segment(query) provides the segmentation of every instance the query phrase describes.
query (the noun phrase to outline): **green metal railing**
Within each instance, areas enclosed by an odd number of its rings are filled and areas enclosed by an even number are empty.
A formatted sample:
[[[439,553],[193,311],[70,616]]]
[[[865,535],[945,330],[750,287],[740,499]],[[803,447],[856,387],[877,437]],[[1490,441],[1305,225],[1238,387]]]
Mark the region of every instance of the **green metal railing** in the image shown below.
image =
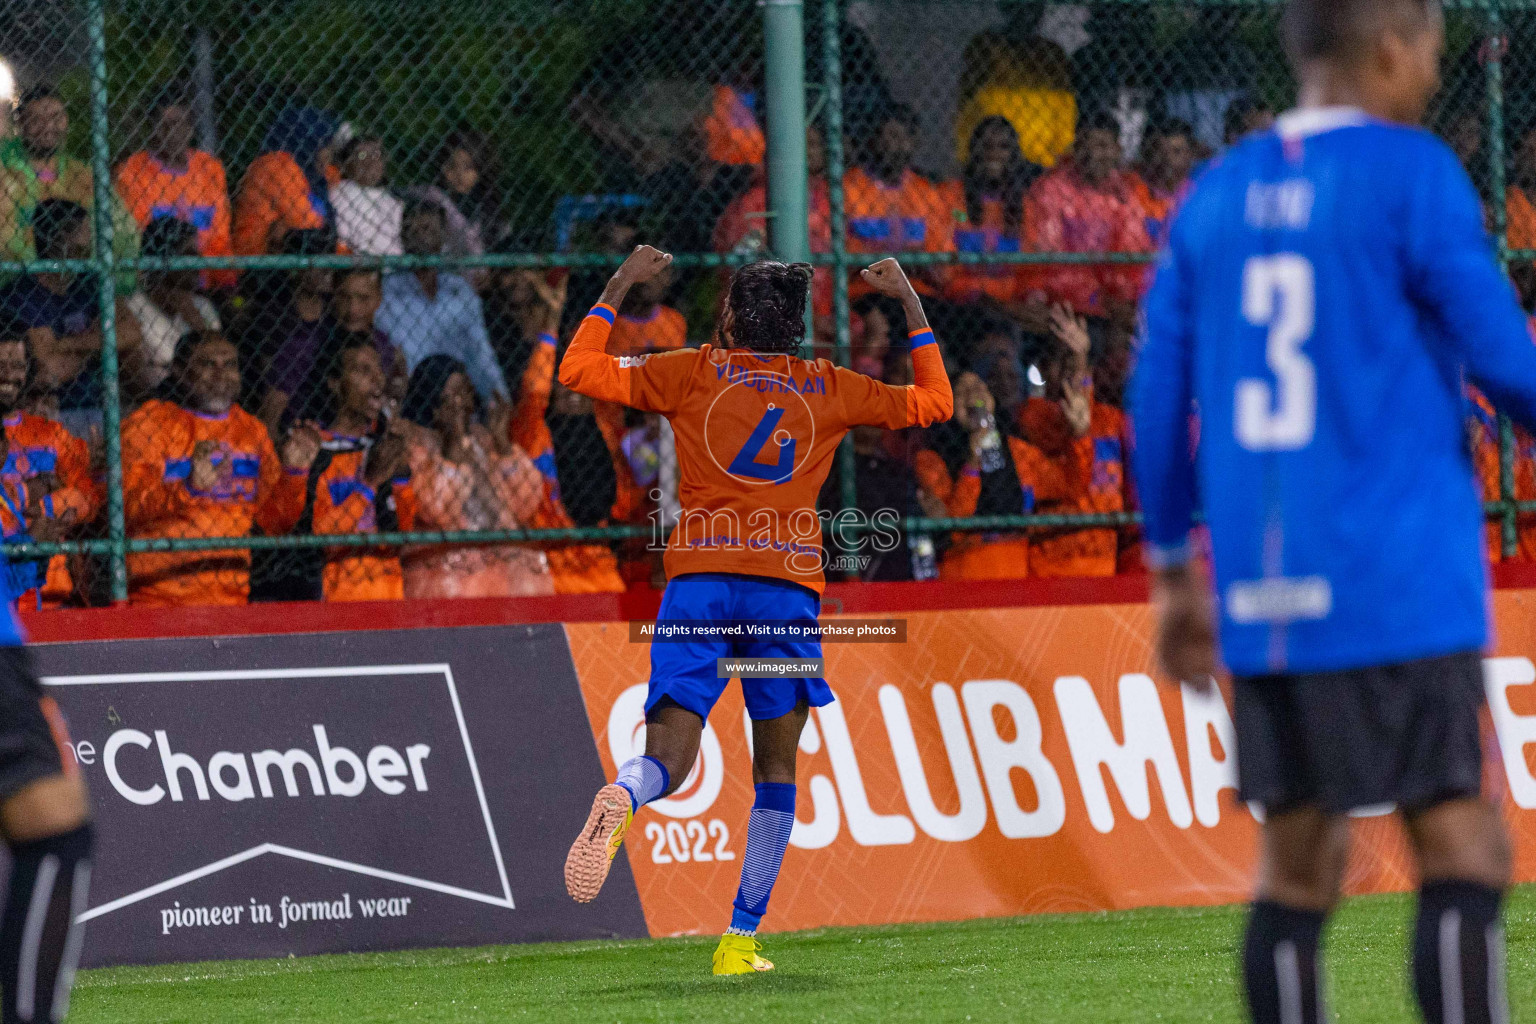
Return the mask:
[[[114,254],[111,210],[114,126],[109,34],[118,2],[139,9],[155,5],[124,0],[83,0],[87,54],[90,161],[94,175],[94,256],[89,259],[0,263],[0,274],[58,272],[95,275],[101,311],[104,438],[107,468],[106,536],[51,544],[4,546],[11,557],[76,551],[105,557],[110,564],[111,599],[124,602],[128,594],[127,557],[130,553],[229,549],[300,549],[384,545],[539,542],[607,542],[649,536],[649,526],[592,527],[557,530],[438,531],[308,536],[147,539],[130,537],[125,526],[115,303],[118,275],[125,270],[286,270],[364,266],[388,269],[441,268],[607,268],[623,257],[604,253],[506,252],[464,257],[262,256],[213,259],[194,257],[124,259]],[[782,258],[807,260],[832,270],[836,361],[851,363],[849,272],[883,255],[848,252],[843,174],[850,161],[844,145],[846,68],[842,37],[849,13],[841,0],[761,0],[766,94],[771,247]],[[1508,249],[1506,230],[1506,153],[1505,12],[1536,10],[1536,0],[1450,0],[1448,9],[1482,15],[1475,32],[1489,48],[1482,62],[1492,216],[1501,262],[1536,261],[1536,251]],[[831,238],[830,252],[812,254],[806,228],[809,197],[804,160],[806,91],[811,91],[825,135]],[[909,532],[965,531],[1120,526],[1138,521],[1134,512],[1102,515],[1018,515],[944,519],[907,517],[903,523]],[[891,253],[909,265],[1147,263],[1148,256],[1122,253],[902,253]],[[1486,510],[1501,523],[1505,555],[1517,551],[1517,516],[1536,511],[1536,502],[1516,502],[1514,436],[1507,419],[1500,417],[1500,496]],[[1212,7],[1255,10],[1271,18],[1279,0],[1097,0],[1093,7],[1202,9]],[[722,253],[678,252],[677,267],[705,269],[738,266],[753,257]],[[843,507],[857,507],[851,442],[846,442],[839,456]],[[807,81],[806,54],[819,56],[820,79]],[[1266,66],[1283,60],[1277,51],[1260,55]]]

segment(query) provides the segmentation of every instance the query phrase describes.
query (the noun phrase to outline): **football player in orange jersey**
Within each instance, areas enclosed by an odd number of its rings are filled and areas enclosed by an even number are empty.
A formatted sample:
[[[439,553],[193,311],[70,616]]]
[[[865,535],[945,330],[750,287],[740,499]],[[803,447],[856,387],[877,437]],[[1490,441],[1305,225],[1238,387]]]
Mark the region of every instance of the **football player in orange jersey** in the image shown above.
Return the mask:
[[[722,344],[635,357],[611,357],[604,351],[616,313],[631,287],[664,271],[672,256],[640,245],[620,267],[575,336],[558,371],[561,384],[577,392],[665,416],[674,424],[682,512],[666,550],[667,586],[658,618],[646,710],[646,753],[620,766],[615,782],[598,791],[588,820],[570,850],[565,869],[568,892],[582,903],[596,898],[637,808],[676,790],[695,762],[705,719],[729,680],[717,678],[718,658],[810,661],[803,676],[742,678],[743,695],[753,726],[755,800],[742,859],[742,877],[729,928],[714,954],[714,974],[748,974],[772,969],[755,939],[794,824],[796,750],[810,709],[835,699],[820,672],[821,645],[814,632],[824,580],[817,498],[844,433],[857,424],[897,429],[948,420],[954,406],[950,382],[918,295],[895,259],[884,260],[861,272],[867,287],[901,300],[909,323],[914,385],[896,388],[825,360],[807,361],[794,355],[801,342],[811,267],[762,261],[742,268],[733,278],[718,335]],[[664,639],[664,627],[684,623],[699,628],[766,626],[774,631],[765,639]]]

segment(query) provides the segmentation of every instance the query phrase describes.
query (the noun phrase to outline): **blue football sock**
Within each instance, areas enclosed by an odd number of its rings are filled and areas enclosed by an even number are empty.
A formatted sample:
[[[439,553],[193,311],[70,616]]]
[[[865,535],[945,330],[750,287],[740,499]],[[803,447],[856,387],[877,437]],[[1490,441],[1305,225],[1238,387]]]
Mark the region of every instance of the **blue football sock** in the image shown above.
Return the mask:
[[[660,761],[646,754],[630,759],[620,767],[614,783],[629,791],[633,811],[658,798],[667,790],[670,780],[668,771]]]
[[[736,934],[753,935],[767,909],[772,889],[778,875],[794,823],[796,788],[795,784],[761,783],[756,786],[756,799],[750,815],[739,891],[733,903],[734,910],[729,931]]]

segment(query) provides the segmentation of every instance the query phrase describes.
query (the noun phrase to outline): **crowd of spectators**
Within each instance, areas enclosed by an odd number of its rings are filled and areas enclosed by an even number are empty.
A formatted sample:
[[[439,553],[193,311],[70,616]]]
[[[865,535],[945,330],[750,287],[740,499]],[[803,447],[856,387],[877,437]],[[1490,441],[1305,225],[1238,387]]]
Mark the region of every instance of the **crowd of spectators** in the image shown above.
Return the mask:
[[[855,429],[852,490],[859,509],[938,518],[1035,514],[1111,515],[1094,525],[906,536],[890,550],[829,538],[829,553],[864,552],[859,579],[884,580],[1106,576],[1140,569],[1137,530],[1111,517],[1136,508],[1126,471],[1124,393],[1147,261],[1198,166],[1274,119],[1254,89],[1199,82],[1132,118],[1078,86],[1060,45],[1018,27],[979,35],[964,51],[951,177],[917,165],[921,124],[875,73],[847,81],[842,189],[850,254],[905,253],[952,370],[956,416],[928,430]],[[675,447],[665,420],[577,396],[554,381],[558,357],[607,272],[464,268],[152,271],[120,281],[116,309],[127,530],[132,538],[195,538],[664,525],[677,516]],[[525,227],[504,223],[494,141],[462,127],[446,133],[415,185],[399,181],[390,138],[298,102],[275,114],[254,160],[237,173],[195,145],[192,108],[173,90],[150,110],[145,148],[122,156],[112,183],[114,242],[122,256],[465,256],[537,250]],[[751,256],[767,252],[766,148],[752,75],[736,68],[707,83],[647,83],[628,98],[576,94],[569,118],[602,155],[609,179],[575,246],[620,255],[642,240],[675,250]],[[379,545],[352,541],[292,550],[234,548],[132,554],[129,599],[142,605],[593,593],[659,578],[655,538],[620,543]],[[53,271],[16,277],[0,286],[0,405],[6,450],[0,486],[15,540],[99,535],[104,492],[100,293],[96,276]],[[56,92],[40,85],[20,99],[16,136],[0,144],[0,245],[12,259],[79,259],[92,255],[94,189],[89,164],[65,150],[70,113]],[[629,357],[710,341],[722,272],[682,269],[631,289],[616,318],[608,352]],[[852,365],[893,385],[911,382],[904,313],[850,278]],[[89,556],[59,556],[39,568],[33,600],[45,608],[101,601],[104,575]],[[1515,144],[1507,213],[1511,248],[1536,250],[1536,130]],[[807,125],[810,247],[825,254],[834,242],[824,124]],[[1498,498],[1498,429],[1480,398],[1470,427],[1486,497]],[[811,284],[816,356],[832,356],[834,275],[823,265]],[[1448,115],[1441,126],[1470,167],[1482,157],[1477,122]],[[1519,436],[1515,497],[1536,501],[1536,441]],[[976,262],[965,256],[1120,253],[1121,260]],[[824,490],[823,507],[838,509],[846,489],[839,469]],[[1516,283],[1536,303],[1536,272],[1517,262]],[[1521,554],[1536,558],[1536,524],[1521,526]],[[869,53],[855,32],[844,50]]]

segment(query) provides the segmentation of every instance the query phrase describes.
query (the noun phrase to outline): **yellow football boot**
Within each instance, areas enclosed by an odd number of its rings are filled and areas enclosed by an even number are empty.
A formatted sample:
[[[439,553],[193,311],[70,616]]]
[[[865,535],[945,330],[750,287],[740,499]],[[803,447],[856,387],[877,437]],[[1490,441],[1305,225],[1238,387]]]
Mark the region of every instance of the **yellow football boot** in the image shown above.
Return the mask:
[[[713,956],[713,973],[718,976],[740,975],[771,971],[775,968],[772,962],[758,955],[761,945],[754,937],[727,933],[722,936]]]
[[[585,903],[597,898],[633,818],[631,798],[628,790],[616,784],[608,784],[598,791],[585,826],[570,848],[564,870],[568,893],[576,901]]]

